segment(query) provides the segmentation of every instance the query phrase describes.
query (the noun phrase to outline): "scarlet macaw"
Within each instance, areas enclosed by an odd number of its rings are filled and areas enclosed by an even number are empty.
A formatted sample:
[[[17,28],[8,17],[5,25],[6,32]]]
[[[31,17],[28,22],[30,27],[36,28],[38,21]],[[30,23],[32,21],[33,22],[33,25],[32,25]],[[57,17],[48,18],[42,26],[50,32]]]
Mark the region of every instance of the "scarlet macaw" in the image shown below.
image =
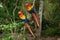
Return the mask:
[[[36,15],[32,5],[27,2],[26,4],[26,8],[29,13],[31,13],[38,27],[39,27],[39,23]]]
[[[33,32],[32,31],[28,22],[28,20],[24,14],[22,14],[24,13],[20,11],[18,12],[19,16],[20,19],[24,20],[25,24],[32,35],[34,36]]]

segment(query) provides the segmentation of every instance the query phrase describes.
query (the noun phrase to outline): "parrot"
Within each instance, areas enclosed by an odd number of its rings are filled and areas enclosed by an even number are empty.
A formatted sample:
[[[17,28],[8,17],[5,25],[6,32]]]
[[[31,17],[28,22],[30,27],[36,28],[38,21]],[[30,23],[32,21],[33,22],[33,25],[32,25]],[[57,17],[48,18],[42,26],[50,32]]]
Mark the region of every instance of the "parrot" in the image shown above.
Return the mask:
[[[20,19],[24,20],[24,24],[26,25],[32,36],[34,36],[33,32],[32,31],[28,22],[28,20],[26,16],[24,15],[22,11],[19,11],[18,14]]]
[[[35,13],[36,13],[33,7],[30,3],[26,2],[26,7],[27,11],[31,14],[35,21],[38,27],[39,27],[39,23],[37,17]]]

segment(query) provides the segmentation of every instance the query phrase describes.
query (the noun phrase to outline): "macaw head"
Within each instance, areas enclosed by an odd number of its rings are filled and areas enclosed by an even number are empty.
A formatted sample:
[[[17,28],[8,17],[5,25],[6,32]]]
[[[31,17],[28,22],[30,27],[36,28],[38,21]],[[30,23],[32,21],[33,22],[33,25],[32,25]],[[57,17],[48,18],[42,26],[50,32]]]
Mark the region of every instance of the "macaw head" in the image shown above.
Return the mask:
[[[30,3],[26,2],[26,8],[28,11],[32,9],[33,7]]]
[[[23,12],[20,11],[18,12],[19,16],[23,17],[21,16],[23,16]]]
[[[23,12],[19,11],[18,13],[20,18],[22,19],[26,19],[25,14],[24,16]]]

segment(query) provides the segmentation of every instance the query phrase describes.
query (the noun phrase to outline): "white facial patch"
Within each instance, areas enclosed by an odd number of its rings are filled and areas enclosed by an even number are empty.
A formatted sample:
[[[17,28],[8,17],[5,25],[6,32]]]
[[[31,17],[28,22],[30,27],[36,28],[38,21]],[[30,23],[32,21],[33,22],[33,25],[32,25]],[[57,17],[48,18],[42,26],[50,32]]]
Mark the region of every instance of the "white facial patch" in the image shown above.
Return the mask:
[[[22,12],[20,11],[17,13],[20,14]]]

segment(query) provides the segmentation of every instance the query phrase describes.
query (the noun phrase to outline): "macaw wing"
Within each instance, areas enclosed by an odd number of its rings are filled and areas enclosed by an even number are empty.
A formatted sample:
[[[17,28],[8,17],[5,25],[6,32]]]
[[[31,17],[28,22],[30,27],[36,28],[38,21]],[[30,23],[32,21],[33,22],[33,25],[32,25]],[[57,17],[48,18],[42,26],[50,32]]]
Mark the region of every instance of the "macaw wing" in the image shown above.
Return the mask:
[[[32,6],[30,7],[28,7],[27,10],[29,11],[34,7]]]
[[[26,19],[26,16],[22,15],[24,16],[20,17],[23,21],[24,20]]]

